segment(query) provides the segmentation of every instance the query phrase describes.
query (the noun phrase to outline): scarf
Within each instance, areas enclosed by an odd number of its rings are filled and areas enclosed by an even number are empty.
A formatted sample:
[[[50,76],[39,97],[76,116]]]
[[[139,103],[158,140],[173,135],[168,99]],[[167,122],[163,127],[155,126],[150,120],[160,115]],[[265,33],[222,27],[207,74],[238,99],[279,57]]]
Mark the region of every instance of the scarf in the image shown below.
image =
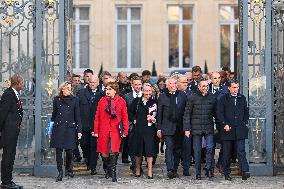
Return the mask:
[[[114,119],[118,116],[117,115],[115,100],[116,98],[115,97],[113,98],[109,97],[108,100],[108,101],[105,111],[110,115],[112,119]]]

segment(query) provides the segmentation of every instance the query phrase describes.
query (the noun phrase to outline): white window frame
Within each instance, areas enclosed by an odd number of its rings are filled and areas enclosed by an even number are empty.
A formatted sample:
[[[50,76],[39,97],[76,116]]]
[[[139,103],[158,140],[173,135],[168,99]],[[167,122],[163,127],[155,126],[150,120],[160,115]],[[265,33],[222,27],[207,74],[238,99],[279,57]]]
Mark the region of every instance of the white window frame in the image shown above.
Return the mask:
[[[174,70],[182,69],[186,69],[191,67],[194,66],[194,50],[193,52],[194,44],[194,5],[187,4],[185,5],[180,5],[171,4],[167,5],[167,14],[168,16],[168,7],[173,6],[178,6],[179,8],[179,20],[169,20],[167,16],[167,53],[166,52],[167,56],[167,67],[169,71]],[[174,67],[170,68],[169,65],[169,26],[172,24],[179,25],[179,37],[178,35],[179,41],[179,67]],[[191,51],[191,56],[192,54],[190,65],[192,66],[188,67],[183,67],[183,25],[190,25],[191,27]],[[183,8],[186,7],[191,7],[192,9],[192,19],[190,20],[183,20]]]
[[[219,68],[217,69],[221,69],[221,36],[220,38],[221,26],[224,25],[230,25],[230,68],[233,73],[234,71],[234,51],[235,33],[235,27],[236,25],[239,26],[239,19],[236,19],[235,21],[234,14],[234,7],[238,6],[234,4],[235,5],[229,4],[231,5],[221,4],[218,7],[218,39],[219,39],[217,44],[218,44],[218,56]],[[230,6],[231,10],[231,14],[230,19],[229,21],[221,20],[220,19],[220,10],[221,6]]]
[[[74,63],[75,65],[73,69],[76,71],[81,70],[83,70],[87,68],[90,68],[90,42],[89,45],[89,66],[85,68],[86,67],[80,67],[80,26],[85,25],[89,26],[89,40],[90,38],[90,7],[88,6],[83,6],[85,7],[79,6],[75,6],[77,7],[74,7],[74,23],[75,28],[74,43]],[[89,8],[89,19],[87,20],[80,20],[80,8]]]
[[[116,70],[133,71],[135,70],[140,71],[143,66],[143,53],[143,32],[142,25],[143,27],[142,16],[142,6],[116,6],[115,9],[115,64]],[[117,41],[118,31],[117,32],[118,25],[126,25],[127,27],[127,51],[126,49],[127,55],[127,66],[126,68],[122,68],[118,67],[118,62],[117,45],[118,45]],[[140,25],[141,33],[141,43],[140,52],[141,56],[140,58],[141,60],[140,67],[134,68],[131,67],[131,60],[132,56],[131,49],[131,37],[132,39],[131,32],[131,26],[133,25]],[[139,8],[140,10],[140,20],[131,20],[131,8]],[[127,20],[119,20],[118,17],[118,8],[127,8]]]

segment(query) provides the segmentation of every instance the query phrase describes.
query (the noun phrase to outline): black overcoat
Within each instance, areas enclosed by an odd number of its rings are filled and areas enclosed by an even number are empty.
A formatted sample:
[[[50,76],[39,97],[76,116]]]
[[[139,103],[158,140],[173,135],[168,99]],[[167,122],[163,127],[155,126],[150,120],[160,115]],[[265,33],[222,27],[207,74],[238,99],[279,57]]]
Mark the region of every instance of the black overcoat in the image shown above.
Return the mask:
[[[94,127],[94,123],[95,115],[99,100],[100,100],[103,95],[101,90],[97,86],[97,90],[92,100],[92,97],[91,91],[88,87],[80,90],[78,92],[76,96],[79,99],[80,115],[82,127],[82,131],[93,132]]]
[[[249,111],[247,106],[247,102],[245,96],[238,94],[237,97],[234,97],[229,93],[223,96],[222,96],[218,102],[217,109],[217,116],[220,123],[220,127],[221,136],[222,140],[234,140],[247,139],[248,137],[248,127],[246,126],[248,122],[249,118]],[[231,128],[231,130],[227,132],[223,129],[225,125],[229,125]],[[236,106],[235,103],[235,98],[236,100]]]
[[[0,104],[0,126],[1,138],[0,147],[11,145],[12,146],[16,146],[18,137],[20,131],[20,127],[22,120],[23,115],[23,111],[20,105],[16,95],[12,88],[11,87],[7,89],[6,89],[1,97]]]
[[[79,102],[77,98],[73,96],[67,96],[65,97],[55,97],[53,101],[53,109],[52,116],[51,120],[55,122],[54,123],[51,136],[50,146],[51,148],[72,149],[76,149],[77,133],[81,133],[82,129],[81,123],[80,116]]]
[[[167,89],[164,93],[160,94],[158,101],[158,107],[157,126],[158,130],[161,130],[163,135],[173,135],[177,132],[182,132],[183,130],[183,116],[187,99],[187,97],[185,93],[181,91],[176,91],[177,95],[176,102],[177,118],[176,122],[169,119],[170,109],[173,107],[170,107],[170,98],[168,90]]]

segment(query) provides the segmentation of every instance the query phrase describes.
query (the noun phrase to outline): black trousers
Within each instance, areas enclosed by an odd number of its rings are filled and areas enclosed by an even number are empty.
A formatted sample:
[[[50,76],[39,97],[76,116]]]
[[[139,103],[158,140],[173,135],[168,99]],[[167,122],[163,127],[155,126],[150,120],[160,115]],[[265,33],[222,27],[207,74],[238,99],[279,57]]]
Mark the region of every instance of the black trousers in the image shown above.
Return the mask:
[[[83,152],[83,156],[87,159],[87,166],[91,169],[96,169],[98,157],[98,153],[96,152],[97,148],[97,138],[96,138],[92,136],[90,131],[83,131],[82,134],[82,138],[80,142],[80,146],[81,146]]]
[[[124,137],[123,139],[122,148],[122,160],[128,160],[129,152],[129,146],[128,137]]]
[[[12,176],[13,167],[15,158],[16,152],[17,141],[13,141],[15,142],[11,142],[7,145],[3,147],[3,151],[1,165],[1,180],[3,184],[8,184],[13,179]]]
[[[62,155],[63,153],[63,149],[57,148],[56,149],[56,155],[57,169],[59,172],[63,170],[63,159]],[[72,170],[71,164],[72,162],[72,150],[70,149],[65,149],[66,155],[66,160],[65,169],[68,171]]]

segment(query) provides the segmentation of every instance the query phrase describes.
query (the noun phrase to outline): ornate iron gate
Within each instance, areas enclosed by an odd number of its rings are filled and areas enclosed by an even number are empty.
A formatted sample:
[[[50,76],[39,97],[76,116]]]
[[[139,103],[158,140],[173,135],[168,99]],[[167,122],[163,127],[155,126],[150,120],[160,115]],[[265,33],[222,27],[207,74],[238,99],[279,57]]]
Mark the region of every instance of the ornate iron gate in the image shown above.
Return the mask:
[[[25,87],[21,92],[21,97],[23,101],[24,116],[21,130],[18,142],[15,166],[17,170],[33,173],[37,176],[45,176],[52,175],[56,171],[55,166],[55,154],[49,147],[49,136],[46,135],[45,130],[52,111],[52,99],[55,93],[59,83],[63,82],[67,75],[67,70],[71,69],[71,61],[72,17],[72,0],[4,0],[0,2],[0,92],[0,96],[8,84],[8,79],[12,74],[17,73],[23,76],[25,81]]]
[[[272,24],[271,20],[272,2],[265,0],[240,0],[240,10],[241,22],[240,27],[242,47],[242,57],[241,61],[243,66],[242,73],[242,79],[243,93],[247,96],[250,113],[249,128],[249,138],[247,146],[247,152],[251,173],[259,175],[273,175],[273,159],[272,155],[273,149],[273,113],[273,102],[271,93],[272,85],[272,68],[271,64],[272,56],[271,44]]]
[[[274,158],[275,174],[284,173],[284,0],[273,0],[273,9],[272,13],[273,19],[273,37],[272,41],[273,45],[273,55],[272,59],[274,86],[273,94],[274,100],[274,142]]]

